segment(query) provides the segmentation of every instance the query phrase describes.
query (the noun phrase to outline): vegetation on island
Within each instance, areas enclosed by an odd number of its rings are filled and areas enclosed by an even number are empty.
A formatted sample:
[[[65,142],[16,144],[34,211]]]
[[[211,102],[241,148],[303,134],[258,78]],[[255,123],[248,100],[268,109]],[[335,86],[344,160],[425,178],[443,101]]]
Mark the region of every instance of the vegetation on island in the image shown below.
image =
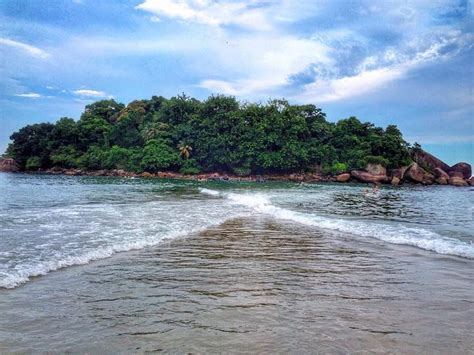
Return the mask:
[[[136,100],[126,106],[113,100],[104,100],[88,105],[78,121],[64,116],[55,123],[44,123],[28,125],[13,134],[6,155],[15,159],[21,169],[33,170],[57,167],[93,170],[106,169],[122,169],[134,172],[176,171],[185,174],[196,174],[202,172],[225,172],[239,175],[310,171],[317,169],[327,174],[335,174],[352,169],[364,168],[367,163],[379,163],[390,169],[406,165],[410,162],[410,148],[396,125],[390,125],[384,129],[351,117],[334,123],[326,121],[326,115],[314,105],[290,105],[286,100],[272,100],[266,104],[240,103],[233,97],[217,95],[202,101],[182,95],[170,99],[154,96],[149,100]]]

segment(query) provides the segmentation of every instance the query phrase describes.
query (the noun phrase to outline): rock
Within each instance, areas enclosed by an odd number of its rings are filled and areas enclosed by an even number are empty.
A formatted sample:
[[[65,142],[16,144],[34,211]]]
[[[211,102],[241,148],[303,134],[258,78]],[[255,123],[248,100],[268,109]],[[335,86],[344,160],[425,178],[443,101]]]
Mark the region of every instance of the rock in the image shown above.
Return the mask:
[[[371,174],[374,175],[381,175],[386,176],[387,174],[386,168],[380,164],[368,163],[365,170]]]
[[[468,184],[464,179],[457,177],[450,177],[448,181],[450,185],[457,186],[468,186]]]
[[[398,177],[394,176],[393,178],[392,176],[391,185],[394,186],[398,186],[400,183],[400,179]]]
[[[427,173],[425,173],[423,177],[422,185],[432,185],[434,183],[435,177],[434,175]]]
[[[439,177],[435,179],[435,182],[440,185],[447,185],[448,183],[448,178],[444,177]]]
[[[462,162],[453,165],[449,170],[450,175],[453,172],[457,172],[461,173],[463,178],[466,179],[470,179],[472,175],[472,169],[470,164]]]
[[[468,182],[470,186],[474,186],[474,177],[472,177],[466,182]]]
[[[464,179],[464,174],[462,172],[456,171],[450,171],[449,173],[449,177],[454,177],[462,179]]]
[[[304,180],[304,175],[298,174],[290,174],[289,176],[289,180],[295,182],[303,182]]]
[[[403,178],[411,181],[417,183],[422,183],[424,178],[425,172],[416,162],[413,162],[407,169],[404,174]]]
[[[433,171],[436,178],[438,178],[442,177],[446,179],[449,179],[449,177],[448,173],[443,170],[442,169],[437,167]]]
[[[148,172],[144,172],[140,174],[140,177],[147,178],[149,178],[153,176],[151,173]]]
[[[0,172],[17,172],[20,170],[17,164],[14,159],[10,158],[1,159],[0,157]]]
[[[408,167],[406,166],[395,169],[392,169],[390,174],[392,177],[396,177],[400,180],[402,180],[406,170],[407,170]]]
[[[349,178],[351,177],[350,173],[344,173],[337,175],[335,178],[336,181],[339,182],[346,182],[351,179]]]
[[[68,169],[64,171],[64,174],[70,176],[76,176],[81,175],[82,171],[78,169]]]
[[[431,171],[434,171],[435,168],[439,168],[447,172],[450,170],[450,167],[445,163],[431,154],[425,151],[420,149],[413,153],[412,156],[413,160],[419,165],[426,168]]]
[[[373,175],[368,172],[359,170],[354,170],[349,174],[357,180],[362,182],[369,183],[390,183],[391,181],[392,180],[388,177],[384,175]]]

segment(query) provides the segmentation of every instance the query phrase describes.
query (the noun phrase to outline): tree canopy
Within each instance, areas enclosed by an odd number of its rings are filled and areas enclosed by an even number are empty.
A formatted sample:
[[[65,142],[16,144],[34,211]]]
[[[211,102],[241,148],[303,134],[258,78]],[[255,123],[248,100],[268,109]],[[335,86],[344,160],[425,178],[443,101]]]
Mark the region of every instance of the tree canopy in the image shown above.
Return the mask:
[[[351,117],[334,123],[326,120],[326,115],[314,105],[292,105],[284,100],[272,100],[265,104],[240,103],[233,97],[217,95],[202,101],[182,95],[168,99],[154,96],[149,100],[136,100],[126,106],[113,100],[104,100],[88,105],[78,121],[63,116],[55,124],[47,123],[29,125],[12,134],[6,154],[14,158],[22,169],[33,170],[54,167],[92,169],[123,169],[135,172],[169,170],[190,174],[215,171],[245,175],[253,173],[275,173],[309,171],[318,169],[328,173],[336,173],[355,168],[363,168],[367,163],[377,162],[391,169],[406,164],[410,161],[409,146],[396,126],[390,125],[384,129]]]

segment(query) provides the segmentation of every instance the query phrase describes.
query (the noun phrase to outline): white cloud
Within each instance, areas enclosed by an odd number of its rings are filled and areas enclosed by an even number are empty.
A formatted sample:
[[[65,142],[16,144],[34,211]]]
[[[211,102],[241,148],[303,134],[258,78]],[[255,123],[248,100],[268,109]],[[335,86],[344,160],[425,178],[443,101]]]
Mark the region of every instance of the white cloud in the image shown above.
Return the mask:
[[[214,74],[237,79],[226,79],[211,76],[200,82],[199,86],[216,93],[224,93],[232,95],[249,97],[262,96],[267,96],[279,88],[288,84],[290,76],[310,64],[317,63],[324,65],[332,65],[331,59],[328,55],[329,48],[314,40],[281,34],[262,33],[251,35],[229,35],[225,34],[223,39],[212,44],[207,49],[207,63],[199,64],[206,67],[214,68]],[[229,44],[225,46],[220,45],[223,40]]]
[[[88,89],[79,89],[71,92],[75,93],[73,94],[84,97],[90,97],[101,98],[110,97],[110,98],[113,96],[108,95],[103,91],[92,90]]]
[[[256,7],[253,1],[220,1],[218,2],[206,0],[146,0],[135,8],[154,14],[159,17],[165,17],[182,21],[213,26],[230,25],[236,25],[247,28],[259,30],[268,30],[272,29],[272,25],[266,13],[266,8],[261,6]]]
[[[458,54],[460,49],[447,51],[444,50],[452,45],[461,48],[470,41],[471,36],[462,36],[455,33],[450,37],[444,37],[435,41],[426,47],[422,49],[414,47],[413,43],[409,43],[405,48],[390,48],[382,52],[377,55],[369,56],[359,65],[357,74],[352,76],[346,76],[332,79],[316,78],[314,82],[305,85],[302,92],[293,97],[299,101],[326,102],[331,102],[363,95],[382,88],[389,83],[404,77],[414,70],[430,63],[448,59]]]
[[[41,59],[45,59],[49,57],[51,55],[50,54],[43,50],[37,47],[31,45],[16,41],[6,38],[0,38],[0,45],[8,46],[22,51],[25,52],[31,56],[36,57]]]
[[[39,98],[43,96],[37,93],[29,92],[31,93],[18,94],[14,95],[18,97],[31,98]]]

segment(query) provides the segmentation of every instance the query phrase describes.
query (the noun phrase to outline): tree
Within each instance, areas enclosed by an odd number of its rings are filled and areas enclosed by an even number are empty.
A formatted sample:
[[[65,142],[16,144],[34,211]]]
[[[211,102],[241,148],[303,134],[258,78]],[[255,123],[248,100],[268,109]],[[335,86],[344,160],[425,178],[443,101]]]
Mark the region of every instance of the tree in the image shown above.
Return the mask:
[[[189,145],[183,144],[185,143],[180,143],[178,146],[180,153],[179,155],[185,159],[189,159],[192,149],[193,148]]]

